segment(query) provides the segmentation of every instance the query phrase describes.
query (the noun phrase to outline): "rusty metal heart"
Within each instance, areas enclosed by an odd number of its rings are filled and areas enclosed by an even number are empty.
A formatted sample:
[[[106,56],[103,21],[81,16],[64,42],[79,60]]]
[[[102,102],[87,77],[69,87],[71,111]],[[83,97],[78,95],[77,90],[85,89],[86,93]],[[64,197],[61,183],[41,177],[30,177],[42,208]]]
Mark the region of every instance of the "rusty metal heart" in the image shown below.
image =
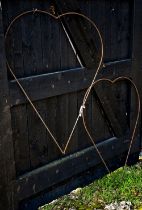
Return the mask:
[[[119,77],[117,78],[113,80],[112,80],[105,78],[100,79],[95,81],[92,87],[93,88],[94,86],[94,89],[96,85],[104,82],[109,84],[112,85],[113,85],[123,80],[124,81],[128,81],[134,88],[136,93],[137,99],[137,107],[136,112],[137,110],[134,126],[132,130],[132,133],[130,138],[130,142],[127,155],[125,162],[125,166],[127,164],[128,158],[129,157],[132,146],[134,139],[136,131],[136,129],[137,127],[140,114],[140,96],[137,88],[135,84],[132,80],[127,77]],[[95,138],[92,134],[91,131],[87,125],[86,121],[87,121],[85,113],[85,109],[84,108],[82,116],[83,120],[84,127],[92,143],[96,149],[98,153],[100,156],[100,157],[104,163],[105,165],[105,163],[102,158],[102,154],[101,156],[100,153],[97,147],[95,142]]]
[[[20,14],[13,19],[7,29],[5,36],[5,42],[6,42],[11,28],[17,20],[26,15],[30,14],[35,15],[33,14],[38,13],[50,16],[51,17],[56,20],[60,20],[63,17],[71,16],[76,16],[81,17],[88,21],[96,31],[98,35],[100,41],[101,47],[101,55],[96,72],[94,72],[94,77],[91,83],[90,88],[97,76],[102,64],[103,54],[103,43],[101,35],[99,30],[94,22],[88,17],[80,13],[74,12],[69,12],[56,16],[46,11],[35,9],[34,10],[26,11]],[[33,109],[37,115],[48,132],[52,138],[53,141],[56,145],[62,154],[65,154],[72,137],[73,134],[79,120],[81,116],[79,110],[79,114],[76,121],[75,122],[71,132],[65,144],[65,146],[63,149],[61,146],[58,142],[54,136],[52,131],[45,122],[40,114],[31,100],[28,94],[16,76],[14,72],[14,71],[10,65],[10,63],[7,58],[7,65],[8,69],[17,83],[19,87],[25,96],[27,100],[30,104]],[[90,90],[89,87],[87,91]],[[88,91],[87,93],[89,93]]]

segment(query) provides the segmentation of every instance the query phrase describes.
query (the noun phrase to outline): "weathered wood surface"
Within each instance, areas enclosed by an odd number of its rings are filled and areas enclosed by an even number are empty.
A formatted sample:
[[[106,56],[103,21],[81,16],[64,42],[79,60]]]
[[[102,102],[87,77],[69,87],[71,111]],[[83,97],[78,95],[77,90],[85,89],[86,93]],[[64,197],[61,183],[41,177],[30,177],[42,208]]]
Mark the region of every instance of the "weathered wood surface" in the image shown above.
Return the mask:
[[[32,101],[40,100],[45,98],[68,93],[81,90],[87,88],[89,84],[90,84],[95,72],[95,70],[89,70],[89,74],[88,75],[88,70],[85,68],[79,68],[75,69],[71,69],[66,71],[58,72],[58,68],[55,74],[42,74],[37,76],[33,76],[19,79],[19,80],[29,95]],[[125,70],[125,75],[130,76],[131,76],[131,60],[127,59],[127,60],[115,62],[107,63],[105,64],[105,68],[102,69],[99,75],[99,79],[101,77],[106,77],[113,79],[113,77],[120,76],[123,74],[124,68]],[[27,100],[21,91],[18,87],[16,82],[17,81],[11,80],[9,86],[10,84],[10,98],[11,106],[16,105],[22,104],[27,102]],[[111,71],[115,71],[115,76],[111,75]],[[73,76],[76,75],[76,77]]]
[[[12,181],[15,180],[15,167],[14,154],[12,137],[11,120],[10,110],[9,101],[9,93],[7,77],[6,63],[5,50],[4,44],[3,23],[2,13],[2,9],[0,6],[0,121],[1,119],[0,126],[0,169],[1,167],[0,174],[0,209],[5,209],[9,210],[12,208],[13,202],[13,190]]]
[[[37,169],[18,178],[15,183],[15,187],[14,187],[17,198],[20,200],[26,199],[36,193],[38,193],[45,190],[45,189],[57,184],[58,182],[62,182],[67,179],[72,177],[88,169],[96,165],[102,164],[100,159],[93,146],[92,146],[88,148],[64,158],[63,158],[45,166]],[[118,157],[121,151],[121,154],[126,153],[128,147],[129,141],[130,140],[125,140],[125,144],[123,139],[119,141],[116,137],[109,139],[102,143],[102,142],[98,144],[98,148],[107,162],[112,158],[117,156]],[[137,148],[139,147],[139,142],[137,141],[136,140],[133,146],[133,153],[137,152]]]
[[[4,32],[13,18],[21,12],[35,8],[51,11],[51,6],[55,6],[55,12],[61,14],[62,12],[73,11],[81,12],[94,20],[101,32],[104,42],[104,59],[105,67],[101,69],[97,78],[101,78],[106,77],[112,79],[122,75],[132,77],[136,80],[141,93],[141,85],[140,81],[141,73],[141,51],[139,42],[142,32],[140,27],[142,10],[140,0],[129,1],[93,0],[73,0],[66,3],[66,1],[54,1],[2,0],[2,16],[0,20],[0,46],[1,50],[0,55],[0,80],[1,92],[0,109],[5,111],[0,113],[2,122],[0,125],[1,144],[0,153],[1,160],[0,165],[2,169],[0,175],[2,182],[2,189],[6,189],[4,194],[1,192],[1,207],[9,210],[18,208],[17,204],[20,200],[20,210],[33,209],[43,202],[41,196],[45,197],[44,202],[51,199],[54,190],[50,193],[50,189],[64,184],[68,187],[63,188],[67,192],[79,183],[86,183],[81,178],[83,172],[88,177],[87,172],[91,168],[98,167],[95,178],[101,176],[104,172],[99,159],[93,148],[91,143],[83,127],[82,121],[80,120],[67,150],[66,156],[61,154],[48,133],[17,86],[10,73],[6,71],[6,65],[5,52],[10,64],[19,80],[31,98],[36,107],[62,147],[64,146],[75,121],[87,87],[90,83],[95,72],[100,52],[98,49],[98,40],[93,28],[80,18],[69,17],[63,18],[58,22],[52,18],[44,15],[34,14],[28,15],[18,20],[10,31],[6,45],[4,46],[4,36],[2,24],[4,28]],[[113,88],[106,84],[101,84],[91,91],[91,93],[86,104],[86,120],[91,132],[109,165],[116,166],[117,160],[123,164],[129,142],[125,142],[130,136],[134,122],[136,110],[135,96],[129,84],[124,81],[119,84],[115,84]],[[138,154],[140,147],[140,131],[138,131],[133,149],[133,153]],[[76,55],[73,50],[63,27],[62,28],[61,20],[65,28],[78,55]],[[114,156],[120,157],[121,161],[117,159],[113,162]],[[49,196],[44,196],[43,192],[47,192]],[[109,145],[111,152],[107,153]],[[69,181],[74,178],[74,183]],[[4,131],[9,130],[8,134]],[[13,198],[13,207],[11,203]],[[73,167],[69,167],[72,163]],[[80,60],[76,57],[79,56]]]
[[[106,172],[106,171],[102,165],[98,165],[97,167],[94,167],[89,170],[86,171],[82,174],[80,174],[74,177],[74,179],[72,178],[69,179],[65,182],[61,183],[61,185],[57,187],[55,186],[52,190],[48,191],[43,195],[43,193],[40,194],[35,198],[21,202],[20,206],[20,210],[34,210],[38,208],[39,206],[43,206],[47,201],[50,202],[58,198],[59,197],[64,195],[64,191],[65,192],[68,194],[73,190],[79,187],[83,187],[91,183],[96,179],[98,179],[104,176]],[[125,153],[124,156],[120,156],[122,157],[118,159],[118,157],[113,158],[109,163],[111,170],[113,171],[118,168],[123,166],[124,165],[124,161]],[[136,153],[135,155],[135,153],[131,155],[130,159],[134,161],[132,162],[131,163],[131,164],[135,164],[137,162],[138,154]],[[117,161],[117,166],[116,164]]]

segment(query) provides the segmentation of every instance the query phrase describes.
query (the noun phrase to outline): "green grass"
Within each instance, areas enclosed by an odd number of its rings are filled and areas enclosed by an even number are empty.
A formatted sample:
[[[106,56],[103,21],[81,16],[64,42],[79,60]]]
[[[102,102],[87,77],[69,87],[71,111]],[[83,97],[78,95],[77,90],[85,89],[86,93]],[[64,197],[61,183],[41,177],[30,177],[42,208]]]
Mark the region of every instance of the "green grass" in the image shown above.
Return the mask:
[[[58,210],[56,209],[65,210],[69,210],[70,208],[80,210],[93,210],[94,208],[103,209],[105,205],[116,201],[120,201],[124,200],[127,201],[131,201],[134,209],[139,209],[142,204],[142,163],[137,164],[137,165],[130,167],[121,168],[110,174],[94,182],[88,186],[83,188],[76,195],[75,193],[75,198],[72,198],[72,196],[68,195],[62,197],[57,200],[57,202],[45,206],[40,208],[42,210]]]

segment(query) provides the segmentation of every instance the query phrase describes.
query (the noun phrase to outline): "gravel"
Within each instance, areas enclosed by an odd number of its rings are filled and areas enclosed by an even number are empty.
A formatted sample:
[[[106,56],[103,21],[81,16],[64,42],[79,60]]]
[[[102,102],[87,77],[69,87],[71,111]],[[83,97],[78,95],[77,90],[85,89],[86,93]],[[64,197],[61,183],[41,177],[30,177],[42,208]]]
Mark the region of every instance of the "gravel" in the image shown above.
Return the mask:
[[[107,210],[131,210],[132,208],[132,203],[128,201],[121,201],[120,203],[114,202],[116,203],[112,203],[108,205],[106,205],[104,209]]]

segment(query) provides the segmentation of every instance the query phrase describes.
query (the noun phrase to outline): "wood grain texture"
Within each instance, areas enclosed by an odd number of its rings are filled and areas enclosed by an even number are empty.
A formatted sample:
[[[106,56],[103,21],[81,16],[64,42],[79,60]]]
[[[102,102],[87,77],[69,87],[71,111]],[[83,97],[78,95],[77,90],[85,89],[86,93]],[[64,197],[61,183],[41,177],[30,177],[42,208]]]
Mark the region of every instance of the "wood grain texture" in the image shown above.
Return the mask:
[[[7,77],[6,61],[4,43],[3,22],[2,15],[2,11],[0,7],[0,90],[1,88],[0,95],[0,99],[1,97],[0,104],[0,117],[1,121],[0,126],[0,169],[1,167],[0,176],[0,208],[10,210],[13,205],[13,190],[12,181],[15,180],[15,171],[14,152],[12,139],[11,118],[9,102],[9,93]]]
[[[142,88],[141,84],[142,70],[142,62],[141,55],[142,57],[141,43],[142,42],[141,38],[142,32],[141,23],[140,21],[142,17],[142,13],[141,2],[138,0],[137,0],[133,2],[133,5],[135,9],[133,12],[133,27],[132,48],[132,54],[131,52],[132,60],[132,75],[137,85],[138,89],[140,93],[141,101],[142,99]],[[133,119],[135,115],[135,111],[133,108],[136,104],[137,103],[135,99],[134,93],[132,91],[131,99],[131,103],[132,103],[130,119],[131,119],[131,128],[132,130],[133,123]],[[138,130],[141,131],[141,122],[140,122]],[[141,137],[141,133],[140,131],[140,135]]]
[[[19,178],[15,183],[15,191],[20,188],[16,193],[18,197],[19,200],[25,199],[34,194],[44,190],[48,187],[54,185],[60,181],[60,182],[65,180],[74,175],[84,171],[88,168],[88,169],[94,166],[94,162],[96,166],[102,162],[96,153],[96,152],[93,146],[92,146],[81,151],[67,157],[63,158],[59,161],[56,161],[48,165],[26,174],[26,175],[19,177]],[[123,140],[119,140],[116,138],[112,138],[102,143],[99,143],[98,146],[99,150],[103,153],[105,158],[107,161],[113,157],[119,155],[121,150],[121,154],[123,154],[127,150],[128,142],[130,141],[123,142]],[[136,141],[133,148],[133,153],[137,151],[138,143],[139,145],[138,141]],[[66,168],[66,172],[65,174],[64,168]],[[108,154],[108,148],[110,152]],[[47,178],[48,175],[48,180]]]
[[[101,32],[104,42],[104,61],[105,66],[101,69],[97,77],[98,79],[105,77],[113,79],[119,76],[127,76],[135,79],[141,92],[141,51],[140,47],[142,31],[141,26],[141,20],[142,8],[140,0],[126,0],[122,1],[118,0],[114,1],[110,0],[73,0],[68,2],[56,0],[52,1],[32,0],[31,1],[25,0],[2,0],[2,14],[0,18],[0,94],[1,98],[0,103],[0,115],[1,119],[0,128],[0,165],[2,169],[0,173],[0,209],[17,210],[33,209],[43,202],[49,201],[53,194],[54,190],[59,191],[64,188],[64,193],[81,183],[85,183],[84,179],[91,179],[104,175],[104,168],[87,135],[84,129],[81,118],[76,128],[68,147],[66,155],[62,155],[50,136],[18,87],[9,72],[6,71],[6,58],[4,52],[6,49],[6,55],[14,71],[20,82],[27,92],[32,101],[62,147],[65,145],[73,126],[79,111],[86,89],[90,84],[96,69],[97,64],[100,51],[97,35],[90,24],[78,17],[65,17],[57,21],[48,16],[40,15],[36,13],[23,17],[14,24],[8,36],[7,44],[4,47],[4,32],[13,18],[21,12],[36,8],[45,10],[51,12],[51,6],[55,8],[56,14],[60,14],[71,10],[82,13],[94,20]],[[135,96],[130,85],[122,82],[121,84],[112,86],[105,84],[99,84],[99,86],[92,89],[86,105],[86,119],[91,128],[91,132],[95,138],[97,145],[110,167],[113,165],[113,169],[120,166],[119,162],[124,165],[125,156],[128,149],[130,133],[134,120],[136,104]],[[132,152],[138,159],[138,154],[140,150],[140,131],[138,130]],[[96,176],[87,173],[95,167]],[[72,47],[67,34],[68,34],[76,52],[73,51]],[[64,183],[66,187],[61,188]],[[81,63],[77,57],[79,56]]]

